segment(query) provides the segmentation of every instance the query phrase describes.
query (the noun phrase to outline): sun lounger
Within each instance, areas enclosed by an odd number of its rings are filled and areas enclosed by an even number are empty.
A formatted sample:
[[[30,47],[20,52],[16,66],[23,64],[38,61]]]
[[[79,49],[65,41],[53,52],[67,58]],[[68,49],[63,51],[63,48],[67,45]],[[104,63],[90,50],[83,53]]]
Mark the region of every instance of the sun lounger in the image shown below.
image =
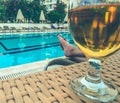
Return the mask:
[[[42,30],[38,27],[34,26],[35,31],[40,32]]]
[[[11,32],[10,28],[8,27],[10,26],[3,26],[3,31],[6,32]]]
[[[17,32],[17,29],[14,27],[10,27],[12,33],[13,32]]]
[[[0,32],[3,32],[3,28],[1,26],[0,28]]]

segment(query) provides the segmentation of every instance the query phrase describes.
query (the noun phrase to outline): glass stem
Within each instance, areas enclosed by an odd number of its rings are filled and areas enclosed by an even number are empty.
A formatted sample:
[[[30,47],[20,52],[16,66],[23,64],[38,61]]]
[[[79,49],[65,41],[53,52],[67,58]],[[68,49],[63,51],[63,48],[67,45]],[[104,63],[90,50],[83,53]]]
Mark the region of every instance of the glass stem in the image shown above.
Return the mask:
[[[94,83],[96,84],[101,82],[100,74],[101,68],[101,60],[97,59],[94,59],[92,58],[87,61],[89,61],[89,65],[90,65],[88,73],[85,79],[89,82]]]

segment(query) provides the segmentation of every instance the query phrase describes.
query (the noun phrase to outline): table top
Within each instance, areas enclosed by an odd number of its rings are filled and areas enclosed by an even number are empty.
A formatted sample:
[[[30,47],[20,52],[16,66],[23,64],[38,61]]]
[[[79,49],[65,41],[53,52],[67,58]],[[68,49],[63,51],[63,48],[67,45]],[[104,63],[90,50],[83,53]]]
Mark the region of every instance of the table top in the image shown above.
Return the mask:
[[[36,73],[35,74],[31,74],[17,78],[9,79],[0,81],[0,103],[97,103],[94,101],[81,96],[76,95],[72,90],[70,87],[69,83],[71,79],[75,78],[73,77],[83,76],[87,73],[88,63],[86,62],[82,62],[80,63],[79,63],[67,66],[60,67],[56,69],[52,70],[45,71]],[[102,67],[103,67],[101,76],[104,79],[111,82],[117,86],[119,93],[118,97],[113,101],[109,103],[120,103],[120,53],[116,53],[116,54],[111,56],[105,60]]]

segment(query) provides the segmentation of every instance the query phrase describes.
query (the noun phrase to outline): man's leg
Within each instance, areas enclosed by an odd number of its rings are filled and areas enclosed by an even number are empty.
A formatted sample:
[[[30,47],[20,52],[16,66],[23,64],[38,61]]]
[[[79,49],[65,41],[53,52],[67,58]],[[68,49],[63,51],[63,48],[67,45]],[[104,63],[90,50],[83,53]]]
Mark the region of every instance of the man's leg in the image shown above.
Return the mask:
[[[79,56],[82,57],[80,56],[84,57],[84,55],[80,50],[78,47],[72,45],[61,37],[61,35],[58,35],[58,38],[63,49],[65,54],[65,56],[69,57],[72,56]]]

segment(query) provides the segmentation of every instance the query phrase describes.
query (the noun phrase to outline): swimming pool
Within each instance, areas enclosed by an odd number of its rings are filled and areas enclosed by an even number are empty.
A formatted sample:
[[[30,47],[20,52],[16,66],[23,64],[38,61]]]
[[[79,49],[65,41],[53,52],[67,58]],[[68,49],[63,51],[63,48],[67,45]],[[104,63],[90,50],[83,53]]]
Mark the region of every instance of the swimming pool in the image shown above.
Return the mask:
[[[13,66],[29,63],[33,62],[40,61],[53,58],[64,56],[64,54],[61,48],[58,40],[57,35],[60,34],[70,42],[73,44],[74,44],[70,34],[69,32],[53,32],[49,33],[33,33],[9,34],[5,35],[7,34],[0,35],[0,68],[3,68]]]

